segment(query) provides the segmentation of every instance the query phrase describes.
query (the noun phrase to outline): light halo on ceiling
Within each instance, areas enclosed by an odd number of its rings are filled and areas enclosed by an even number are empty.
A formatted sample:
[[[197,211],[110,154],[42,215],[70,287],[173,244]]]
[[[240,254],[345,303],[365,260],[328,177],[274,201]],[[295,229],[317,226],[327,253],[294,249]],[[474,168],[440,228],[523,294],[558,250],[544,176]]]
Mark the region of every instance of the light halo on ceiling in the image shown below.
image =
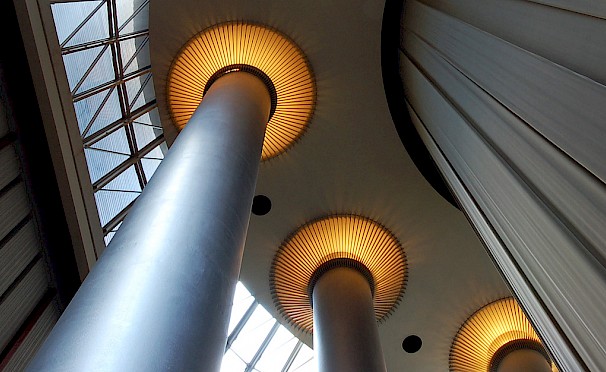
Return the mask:
[[[275,110],[268,123],[261,157],[263,161],[272,158],[286,151],[303,135],[312,117],[316,100],[316,89],[314,76],[306,57],[298,46],[289,38],[275,29],[262,25],[244,22],[226,22],[207,28],[190,39],[180,51],[169,69],[167,88],[167,98],[170,115],[174,125],[179,131],[184,128],[203,98],[209,79],[218,71],[232,65],[248,65],[260,70],[269,77],[275,88],[277,99]]]
[[[449,370],[455,372],[479,371],[478,372],[490,371],[491,365],[496,352],[505,346],[520,341],[532,342],[542,346],[540,339],[515,299],[511,297],[507,297],[488,304],[477,311],[468,318],[458,331],[451,346],[449,360]],[[551,362],[552,372],[558,372],[557,367]]]
[[[373,300],[375,315],[378,322],[384,321],[395,309],[402,297],[407,281],[407,264],[404,251],[399,241],[387,228],[375,221],[358,215],[344,214],[329,216],[313,220],[301,226],[282,243],[273,260],[270,272],[270,288],[275,306],[286,321],[301,331],[309,334],[313,332],[313,311],[309,291],[310,283],[318,270],[326,264],[341,259],[356,261],[365,267],[372,274]]]

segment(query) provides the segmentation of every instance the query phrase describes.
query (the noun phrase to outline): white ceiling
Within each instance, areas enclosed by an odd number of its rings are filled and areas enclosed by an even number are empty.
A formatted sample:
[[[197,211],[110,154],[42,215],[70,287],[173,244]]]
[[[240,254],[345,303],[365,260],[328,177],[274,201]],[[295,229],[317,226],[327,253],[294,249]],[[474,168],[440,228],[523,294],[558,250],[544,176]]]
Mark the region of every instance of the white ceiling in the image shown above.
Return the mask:
[[[442,198],[418,172],[401,143],[388,110],[381,76],[380,39],[384,1],[362,0],[356,3],[342,0],[311,1],[307,0],[240,0],[182,1],[156,0],[150,3],[150,44],[155,87],[166,135],[170,143],[176,134],[170,123],[165,102],[165,81],[171,61],[183,44],[199,31],[220,22],[234,20],[254,21],[277,28],[295,40],[307,56],[315,73],[318,97],[316,111],[308,130],[298,143],[288,152],[261,164],[256,193],[269,196],[274,207],[266,216],[251,216],[240,280],[273,315],[277,316],[269,291],[269,270],[274,254],[284,239],[300,225],[311,219],[333,213],[356,213],[375,219],[390,229],[400,240],[406,250],[409,272],[407,288],[397,310],[379,329],[389,371],[444,371],[448,369],[448,354],[453,337],[466,318],[483,305],[510,293],[463,214]],[[417,354],[408,354],[401,349],[401,341],[411,333],[422,337],[423,346]],[[311,343],[311,338],[303,334],[304,341]]]

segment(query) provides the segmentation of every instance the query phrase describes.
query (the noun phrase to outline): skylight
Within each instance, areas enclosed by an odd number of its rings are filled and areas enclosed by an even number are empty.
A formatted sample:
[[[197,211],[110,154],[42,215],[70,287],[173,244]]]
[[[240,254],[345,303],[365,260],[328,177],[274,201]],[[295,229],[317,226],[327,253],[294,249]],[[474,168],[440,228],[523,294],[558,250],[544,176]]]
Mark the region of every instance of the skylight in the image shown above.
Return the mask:
[[[58,2],[51,4],[52,12],[76,115],[106,244],[108,244],[132,205],[154,173],[167,150],[159,117],[151,73],[148,24],[149,0],[101,0],[91,1]],[[240,371],[316,371],[312,350],[276,321],[254,298],[242,284],[238,283],[233,304],[228,333],[227,345],[221,370],[227,372]]]
[[[59,3],[51,6],[80,132],[106,243],[108,243],[134,201],[152,176],[164,155],[166,148],[158,114],[152,79],[149,55],[148,15],[149,1],[141,1],[137,7],[132,1],[105,0]]]

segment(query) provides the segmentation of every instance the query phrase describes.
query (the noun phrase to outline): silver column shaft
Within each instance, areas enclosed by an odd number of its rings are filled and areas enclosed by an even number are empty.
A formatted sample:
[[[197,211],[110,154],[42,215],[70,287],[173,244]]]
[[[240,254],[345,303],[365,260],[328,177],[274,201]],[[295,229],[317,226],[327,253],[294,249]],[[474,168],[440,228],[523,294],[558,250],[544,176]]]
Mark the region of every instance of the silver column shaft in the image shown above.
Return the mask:
[[[313,289],[313,310],[314,324],[313,339],[318,368],[322,372],[365,372],[386,371],[386,368],[379,338],[370,286],[367,280],[361,273],[354,269],[343,267],[338,267],[325,272],[317,281]]]
[[[239,272],[266,125],[270,110],[270,95],[261,80],[249,73],[233,72],[222,77],[213,84],[186,127],[180,134],[153,177],[29,367],[30,371],[163,371],[218,370],[223,356],[232,300]]]

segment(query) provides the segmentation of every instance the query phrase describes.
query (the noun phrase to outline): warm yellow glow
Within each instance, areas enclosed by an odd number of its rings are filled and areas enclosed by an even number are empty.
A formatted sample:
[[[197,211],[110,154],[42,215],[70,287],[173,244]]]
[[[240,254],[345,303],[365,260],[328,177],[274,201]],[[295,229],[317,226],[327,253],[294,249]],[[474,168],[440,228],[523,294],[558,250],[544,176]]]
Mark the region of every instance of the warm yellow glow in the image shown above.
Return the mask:
[[[310,222],[301,227],[281,245],[274,259],[270,276],[271,287],[275,303],[285,319],[307,333],[313,330],[313,315],[308,292],[308,286],[310,279],[317,268],[326,262],[336,258],[349,258],[360,262],[366,266],[372,274],[375,283],[374,306],[377,320],[382,321],[392,312],[402,296],[406,281],[406,264],[404,252],[398,240],[385,227],[367,218],[351,215],[341,215],[328,217]]]
[[[232,22],[218,25],[205,30],[190,40],[175,59],[169,73],[168,84],[168,102],[174,124],[180,130],[185,126],[203,98],[204,89],[210,77],[220,69],[233,64],[244,64],[253,66],[264,72],[274,84],[277,95],[276,111],[268,123],[262,155],[262,159],[268,159],[285,151],[303,134],[312,115],[315,102],[315,84],[311,70],[301,50],[287,37],[272,29],[258,25]]]
[[[541,344],[540,339],[514,298],[506,298],[494,302],[485,306],[472,315],[464,324],[456,335],[450,351],[450,370],[455,372],[484,371],[489,371],[490,363],[495,352],[507,343],[517,340],[531,340]],[[558,371],[552,363],[552,371]]]

